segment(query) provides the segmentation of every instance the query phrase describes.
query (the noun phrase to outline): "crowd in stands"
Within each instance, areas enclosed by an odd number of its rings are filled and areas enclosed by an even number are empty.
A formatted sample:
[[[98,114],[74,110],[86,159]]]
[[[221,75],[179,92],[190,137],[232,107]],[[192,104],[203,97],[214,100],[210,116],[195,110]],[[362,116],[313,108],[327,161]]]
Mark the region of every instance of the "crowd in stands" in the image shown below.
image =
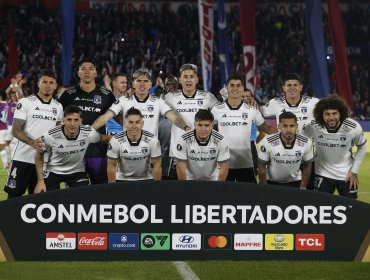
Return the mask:
[[[126,73],[129,77],[137,68],[148,68],[155,77],[161,70],[166,75],[178,75],[178,68],[185,63],[200,64],[200,51],[198,20],[198,12],[196,8],[183,7],[175,11],[164,5],[160,12],[137,12],[124,13],[118,10],[116,5],[106,5],[77,13],[75,19],[74,51],[72,64],[73,68],[72,73],[76,73],[77,62],[84,57],[94,57],[102,84],[104,75],[119,72]],[[305,90],[309,95],[313,95],[310,78],[310,68],[305,31],[303,10],[288,14],[274,13],[267,9],[259,9],[256,15],[256,28],[257,82],[255,94],[258,101],[263,102],[281,94],[281,82],[283,73],[292,72],[300,73],[304,78]],[[51,68],[61,74],[61,14],[57,11],[49,11],[40,7],[25,6],[23,7],[3,7],[0,18],[0,41],[7,42],[7,22],[12,21],[15,26],[15,36],[18,49],[18,68],[26,77],[23,90],[26,95],[32,92],[36,85],[38,72],[44,68]],[[362,119],[370,117],[369,93],[370,89],[370,64],[368,59],[353,60],[349,58],[355,117]],[[369,56],[369,9],[363,9],[349,5],[348,9],[342,11],[346,33],[347,45],[359,45],[365,53],[363,57]],[[233,8],[228,15],[228,36],[231,53],[232,72],[243,71],[243,60],[239,27],[239,11]],[[214,43],[213,85],[211,91],[218,92],[222,86],[219,80],[219,72],[216,37]],[[7,47],[3,42],[0,47],[0,80],[7,75]],[[329,64],[331,85],[333,92],[337,92],[334,68]],[[71,83],[77,82],[77,76],[73,75]],[[215,15],[215,27],[217,27],[217,15]],[[327,37],[329,32],[324,32]]]

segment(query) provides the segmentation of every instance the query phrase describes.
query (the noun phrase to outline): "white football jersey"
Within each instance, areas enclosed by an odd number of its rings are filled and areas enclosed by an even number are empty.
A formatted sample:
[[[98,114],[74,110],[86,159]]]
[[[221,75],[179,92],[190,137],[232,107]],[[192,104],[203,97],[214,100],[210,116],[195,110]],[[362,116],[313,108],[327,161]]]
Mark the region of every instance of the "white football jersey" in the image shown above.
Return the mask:
[[[296,132],[301,132],[304,124],[310,122],[313,118],[313,110],[316,104],[320,100],[317,98],[303,95],[297,105],[293,106],[289,104],[284,96],[272,99],[266,104],[260,108],[261,111],[264,117],[271,117],[276,116],[276,122],[279,123],[279,116],[285,109],[285,111],[294,113],[296,115],[298,122],[298,131]]]
[[[215,120],[218,125],[218,130],[225,138],[225,139],[228,144],[230,153],[229,168],[253,168],[253,162],[251,148],[251,129],[253,122],[258,126],[262,125],[265,121],[259,110],[255,109],[243,102],[237,108],[233,108],[226,102],[215,106],[212,110]]]
[[[258,156],[259,156],[259,160],[267,163],[267,179],[275,182],[282,183],[292,182],[301,180],[301,173],[300,166],[302,162],[308,162],[312,160],[314,156],[313,154],[312,141],[308,137],[298,134],[297,133],[295,141],[292,146],[288,147],[281,141],[280,131],[279,133],[273,134],[266,137],[262,140],[260,150]]]
[[[113,159],[119,159],[118,168],[116,175],[116,180],[134,181],[137,180],[148,180],[153,179],[151,164],[151,159],[161,157],[161,153],[160,144],[157,138],[150,132],[142,130],[142,135],[139,141],[135,143],[130,141],[126,131],[116,134],[110,141],[108,145],[107,157]]]
[[[354,162],[354,156],[351,148],[355,145],[360,146],[366,144],[366,138],[359,123],[351,118],[346,118],[336,132],[328,132],[327,128],[321,126],[314,121],[312,121],[304,127],[304,132],[307,136],[311,137],[315,145],[316,150],[315,169],[315,174],[325,177],[340,180],[345,180],[348,173]]]
[[[165,95],[165,100],[168,105],[180,115],[190,128],[194,129],[194,121],[195,115],[199,109],[210,109],[218,102],[214,95],[207,91],[203,91],[197,90],[194,95],[195,96],[189,97],[182,93],[184,92],[180,91],[171,92]],[[176,149],[176,143],[181,136],[185,131],[172,124],[171,133],[170,156],[173,157]]]
[[[158,136],[159,118],[160,114],[164,115],[172,109],[160,98],[153,95],[148,96],[145,100],[141,101],[134,95],[128,98],[122,96],[113,103],[109,110],[113,112],[116,116],[122,111],[123,119],[128,109],[133,107],[141,111],[142,115],[143,115],[144,125],[143,129],[153,134],[157,137]]]
[[[176,144],[176,149],[173,156],[178,160],[187,161],[187,168],[186,172],[187,176],[187,180],[200,180],[217,181],[219,173],[219,169],[217,163],[223,162],[229,160],[230,156],[225,139],[221,134],[213,130],[209,139],[206,143],[200,143],[195,136],[195,130],[187,132],[180,137]]]
[[[67,138],[63,131],[64,126],[60,125],[44,133],[41,138],[45,144],[46,150],[44,154],[45,170],[58,174],[71,174],[79,172],[85,172],[85,168],[83,160],[87,149],[90,143],[100,142],[101,136],[95,129],[88,125],[81,125],[79,134],[75,139]]]
[[[57,123],[62,121],[63,117],[63,108],[60,103],[53,99],[48,102],[44,102],[38,95],[32,95],[25,98],[23,98],[17,103],[17,107],[14,115],[14,119],[18,119],[26,121],[23,130],[31,139],[37,139],[41,137],[43,133],[56,126]],[[34,164],[36,151],[33,147],[20,141],[17,141],[14,154],[13,160],[30,163]]]

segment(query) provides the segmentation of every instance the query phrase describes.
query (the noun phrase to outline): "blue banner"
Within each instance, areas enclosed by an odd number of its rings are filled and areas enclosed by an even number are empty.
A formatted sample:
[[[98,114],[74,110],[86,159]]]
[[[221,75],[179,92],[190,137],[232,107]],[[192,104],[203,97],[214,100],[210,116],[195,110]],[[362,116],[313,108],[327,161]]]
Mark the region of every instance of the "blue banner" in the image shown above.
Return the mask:
[[[225,84],[230,72],[230,51],[228,45],[226,30],[227,25],[227,21],[225,12],[224,7],[224,1],[222,0],[217,0],[218,23],[218,36],[219,54],[220,74],[221,82],[221,86],[225,85]]]
[[[325,47],[323,31],[323,27],[321,9],[321,1],[306,0],[305,5],[306,3],[305,14],[306,35],[308,43],[309,56],[311,68],[311,80],[312,80],[314,96],[320,98],[329,96],[331,92],[328,75],[328,71],[326,61]]]
[[[69,85],[71,76],[71,69],[73,46],[74,29],[75,7],[75,0],[66,0],[62,1],[61,0],[62,16],[62,57],[62,85],[66,86]]]

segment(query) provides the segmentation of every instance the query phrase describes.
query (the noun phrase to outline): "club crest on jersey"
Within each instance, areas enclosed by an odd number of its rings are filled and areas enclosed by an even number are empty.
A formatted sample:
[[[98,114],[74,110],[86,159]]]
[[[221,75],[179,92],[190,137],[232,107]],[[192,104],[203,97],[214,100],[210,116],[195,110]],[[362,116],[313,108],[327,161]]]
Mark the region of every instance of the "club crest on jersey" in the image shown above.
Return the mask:
[[[86,141],[85,140],[81,140],[80,142],[80,146],[84,146],[86,143]]]
[[[197,100],[197,104],[201,106],[202,104],[203,106],[203,100],[199,99],[201,100]]]
[[[248,113],[242,113],[242,118],[243,120],[247,120],[248,118]]]
[[[148,105],[147,108],[149,112],[153,112],[154,110],[154,106],[152,105]]]
[[[97,95],[94,95],[94,103],[97,104],[101,104],[102,102],[101,96]]]
[[[342,136],[341,135],[340,140],[344,142],[345,140],[346,142],[346,137]]]
[[[212,148],[210,150],[210,154],[213,155],[216,153],[216,149]]]
[[[57,108],[52,108],[52,111],[54,115],[57,115]]]
[[[301,151],[296,151],[295,154],[298,158],[299,157],[302,155]]]
[[[301,113],[306,114],[307,112],[307,107],[302,107],[301,109]]]
[[[148,148],[146,147],[142,147],[141,151],[142,151],[143,154],[146,154],[148,152]]]

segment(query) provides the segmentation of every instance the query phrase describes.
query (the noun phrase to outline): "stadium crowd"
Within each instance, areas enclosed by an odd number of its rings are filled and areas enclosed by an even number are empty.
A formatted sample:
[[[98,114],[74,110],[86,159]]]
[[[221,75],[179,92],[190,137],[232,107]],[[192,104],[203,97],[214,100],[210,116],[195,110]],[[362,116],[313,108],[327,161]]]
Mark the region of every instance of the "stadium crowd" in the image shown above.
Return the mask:
[[[148,68],[155,78],[160,71],[166,75],[178,75],[178,70],[182,64],[200,62],[199,39],[198,20],[198,14],[195,6],[180,7],[176,12],[165,5],[159,12],[151,11],[136,11],[124,13],[118,10],[116,5],[106,4],[101,6],[97,5],[90,9],[77,12],[75,21],[76,25],[74,40],[73,73],[77,72],[75,64],[84,57],[93,57],[97,64],[99,82],[106,73],[111,74],[118,72],[131,76],[137,68]],[[310,83],[310,70],[305,33],[303,9],[290,13],[279,13],[267,8],[260,7],[256,15],[256,44],[257,66],[256,93],[257,101],[263,103],[272,98],[281,95],[282,74],[289,72],[300,72],[306,86],[305,90],[310,96],[314,95]],[[42,7],[23,6],[3,8],[0,24],[1,28],[0,37],[2,42],[7,42],[7,21],[12,21],[15,26],[15,34],[18,50],[18,68],[28,81],[23,85],[26,96],[36,87],[37,75],[41,69],[50,68],[60,73],[61,67],[60,56],[61,42],[60,33],[61,23],[60,14],[56,11],[47,10]],[[361,119],[370,118],[370,107],[368,100],[370,87],[369,76],[370,66],[368,60],[350,56],[350,72],[354,102],[354,116]],[[369,30],[367,22],[368,10],[355,5],[348,5],[348,9],[342,10],[348,46],[359,46],[364,57],[369,48],[368,41]],[[239,28],[239,11],[233,7],[228,14],[228,37],[231,54],[232,72],[240,72],[244,69]],[[217,32],[215,32],[213,78],[211,93],[218,92],[222,86],[219,77],[219,68],[217,54]],[[6,61],[7,53],[6,45],[1,45],[0,50],[0,80],[7,75]],[[330,81],[333,92],[337,92],[335,74],[332,63],[329,58]],[[76,82],[77,77],[73,75],[71,85]],[[215,14],[215,26],[217,26],[217,14]],[[330,44],[329,37],[325,39]],[[325,29],[329,30],[326,23]]]

